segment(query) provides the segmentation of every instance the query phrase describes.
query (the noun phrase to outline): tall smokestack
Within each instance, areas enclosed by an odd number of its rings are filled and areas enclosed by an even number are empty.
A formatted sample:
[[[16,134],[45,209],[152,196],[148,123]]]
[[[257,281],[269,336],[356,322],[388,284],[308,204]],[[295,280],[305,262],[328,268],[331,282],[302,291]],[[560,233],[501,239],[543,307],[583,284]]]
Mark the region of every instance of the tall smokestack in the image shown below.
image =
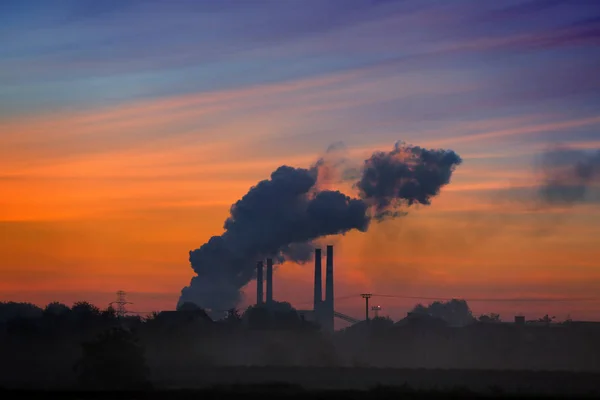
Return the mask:
[[[326,276],[325,291],[326,289],[325,298],[324,313],[325,325],[329,331],[333,331],[334,305],[334,289],[333,266],[333,245],[327,245],[326,252]]]
[[[256,304],[260,306],[263,302],[263,261],[258,261],[257,264],[257,299]]]
[[[267,258],[266,283],[266,301],[267,305],[271,305],[273,301],[273,261],[271,258]]]
[[[322,296],[322,263],[321,265],[322,260],[321,249],[317,248],[315,251],[315,255],[314,288],[314,309],[313,307],[315,313],[319,313],[319,309],[321,308]]]

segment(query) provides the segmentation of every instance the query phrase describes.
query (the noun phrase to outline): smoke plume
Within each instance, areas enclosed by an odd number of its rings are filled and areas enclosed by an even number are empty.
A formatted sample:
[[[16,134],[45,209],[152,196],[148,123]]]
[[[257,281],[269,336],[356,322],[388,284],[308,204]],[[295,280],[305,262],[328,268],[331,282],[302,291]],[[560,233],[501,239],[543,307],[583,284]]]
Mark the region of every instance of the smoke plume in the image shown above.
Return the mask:
[[[374,210],[374,217],[380,220],[386,217],[393,217],[403,214],[398,209],[403,206],[410,206],[416,203],[429,206],[432,197],[439,194],[440,188],[449,183],[454,167],[461,163],[461,158],[454,152],[450,150],[429,150],[416,146],[408,146],[401,142],[397,142],[393,151],[387,153],[383,152],[376,152],[365,162],[362,177],[357,184],[362,199],[372,205]]]
[[[584,201],[590,187],[591,186],[600,182],[600,149],[593,152],[588,152],[561,146],[553,149],[543,154],[542,159],[542,167],[545,178],[545,182],[541,187],[539,193],[539,197],[546,205],[553,206],[570,206]]]
[[[331,171],[341,166],[328,164],[326,156],[307,169],[282,166],[276,169],[268,179],[261,181],[231,207],[229,218],[224,223],[224,234],[213,237],[198,249],[189,252],[189,260],[197,276],[193,277],[189,286],[183,289],[179,303],[192,302],[210,311],[215,315],[236,306],[241,298],[241,289],[254,278],[256,261],[271,256],[277,264],[287,260],[302,263],[311,260],[313,247],[312,241],[324,236],[342,234],[354,229],[364,232],[368,229],[371,219],[381,220],[401,215],[400,208],[417,203],[427,205],[444,184],[448,184],[454,168],[463,161],[451,150],[428,150],[398,142],[391,152],[377,152],[364,162],[358,181],[354,183],[360,192],[357,199],[335,190],[324,189],[319,177],[324,177],[323,170],[327,168],[326,176],[331,176]],[[350,177],[354,174],[339,173],[341,177]]]

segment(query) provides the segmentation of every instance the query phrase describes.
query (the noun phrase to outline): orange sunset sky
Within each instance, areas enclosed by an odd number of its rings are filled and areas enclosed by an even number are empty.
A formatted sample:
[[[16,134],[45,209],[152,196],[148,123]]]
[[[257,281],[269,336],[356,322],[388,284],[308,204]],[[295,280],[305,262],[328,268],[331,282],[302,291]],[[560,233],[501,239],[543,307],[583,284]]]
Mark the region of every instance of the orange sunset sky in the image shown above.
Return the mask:
[[[465,160],[431,205],[412,208],[407,216],[322,241],[335,245],[336,296],[371,293],[430,298],[466,298],[475,314],[497,312],[508,321],[519,312],[533,319],[548,313],[560,318],[600,320],[600,195],[592,181],[586,199],[564,207],[536,207],[534,194],[541,181],[538,158],[548,147],[559,143],[581,151],[600,149],[599,41],[590,31],[599,25],[588,17],[599,8],[527,1],[497,2],[297,1],[232,3],[108,2],[88,8],[76,1],[40,2],[36,8],[9,1],[0,7],[0,34],[8,44],[0,55],[0,301],[27,301],[42,305],[54,300],[69,304],[85,299],[105,308],[119,290],[126,290],[133,311],[174,310],[181,291],[193,275],[187,253],[221,232],[231,205],[281,164],[308,168],[332,143],[345,142],[348,156],[360,162],[376,150],[390,151],[398,140],[425,147],[452,149]],[[285,264],[275,271],[274,297],[302,308],[312,303],[312,265]],[[399,320],[413,304],[429,299],[373,298],[386,315]],[[364,311],[359,295],[336,302],[337,311],[359,317]],[[247,286],[244,307],[255,300],[253,281]]]

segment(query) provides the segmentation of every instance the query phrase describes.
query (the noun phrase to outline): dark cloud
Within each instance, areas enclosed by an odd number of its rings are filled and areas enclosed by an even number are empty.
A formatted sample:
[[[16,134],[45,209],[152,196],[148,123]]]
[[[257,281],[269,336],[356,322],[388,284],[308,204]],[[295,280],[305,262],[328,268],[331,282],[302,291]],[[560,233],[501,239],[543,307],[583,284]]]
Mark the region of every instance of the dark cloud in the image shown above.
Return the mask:
[[[398,142],[393,151],[374,153],[365,163],[361,180],[357,184],[361,198],[374,207],[375,218],[379,219],[389,216],[396,216],[399,208],[403,206],[410,206],[416,203],[429,206],[432,197],[438,195],[441,187],[449,183],[453,170],[463,161],[456,153],[450,150],[430,150]]]
[[[224,224],[225,233],[211,238],[206,244],[190,253],[190,261],[194,270],[198,275],[182,293],[181,302],[190,301],[212,310],[221,311],[236,305],[240,299],[240,289],[253,278],[255,261],[267,257],[272,257],[279,262],[287,260],[302,262],[308,261],[312,254],[311,241],[322,236],[342,234],[352,229],[363,231],[368,227],[367,206],[360,200],[351,198],[337,191],[317,191],[317,168],[307,169],[282,166],[272,173],[270,179],[261,181],[231,207],[231,214]]]
[[[429,204],[432,196],[438,195],[440,187],[448,183],[454,167],[460,163],[460,159],[453,151],[439,150],[428,150],[398,143],[390,153],[378,152],[364,162],[363,175],[357,185],[362,191],[360,198],[352,198],[340,191],[323,189],[320,180],[324,168],[337,169],[343,165],[338,163],[329,164],[328,154],[344,147],[337,144],[330,147],[325,156],[309,169],[281,166],[272,173],[270,178],[260,182],[231,207],[230,214],[224,224],[224,234],[213,237],[201,247],[190,252],[190,263],[197,275],[183,291],[179,303],[192,302],[210,310],[216,315],[238,304],[241,299],[241,289],[254,277],[256,260],[271,256],[277,264],[287,260],[302,263],[311,260],[314,240],[326,236],[343,234],[351,230],[366,231],[372,217],[379,219],[401,215],[398,209],[401,205],[409,206],[414,203]]]

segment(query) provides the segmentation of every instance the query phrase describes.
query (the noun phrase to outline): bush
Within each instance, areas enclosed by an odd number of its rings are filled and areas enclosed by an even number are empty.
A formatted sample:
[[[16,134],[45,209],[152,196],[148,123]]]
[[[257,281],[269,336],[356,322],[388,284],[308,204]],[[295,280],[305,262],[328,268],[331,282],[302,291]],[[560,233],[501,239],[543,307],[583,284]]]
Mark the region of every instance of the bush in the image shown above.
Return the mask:
[[[83,354],[76,366],[80,385],[86,389],[142,389],[148,387],[149,383],[147,379],[148,371],[143,347],[139,345],[135,337],[128,331],[121,328],[115,328],[101,334],[96,340],[82,344]]]

